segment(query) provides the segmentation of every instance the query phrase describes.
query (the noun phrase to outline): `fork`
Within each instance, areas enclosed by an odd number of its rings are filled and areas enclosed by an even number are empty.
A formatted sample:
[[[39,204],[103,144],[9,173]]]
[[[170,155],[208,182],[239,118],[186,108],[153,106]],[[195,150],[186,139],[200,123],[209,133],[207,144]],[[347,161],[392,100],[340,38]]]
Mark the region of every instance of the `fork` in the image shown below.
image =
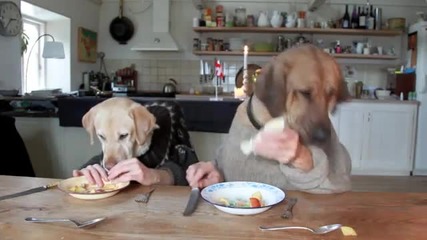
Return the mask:
[[[297,203],[297,198],[289,198],[287,202],[287,204],[285,210],[285,211],[281,217],[285,219],[291,219],[293,216],[292,210],[294,205]]]
[[[106,217],[97,218],[90,220],[85,221],[83,222],[71,219],[63,218],[40,218],[32,217],[28,217],[24,219],[26,220],[24,221],[41,223],[60,222],[69,222],[73,223],[76,227],[80,228],[84,228],[90,226],[91,226],[106,219]]]
[[[152,193],[155,189],[156,188],[151,188],[148,192],[141,194],[137,195],[136,199],[135,200],[136,202],[141,203],[148,203],[150,197]]]

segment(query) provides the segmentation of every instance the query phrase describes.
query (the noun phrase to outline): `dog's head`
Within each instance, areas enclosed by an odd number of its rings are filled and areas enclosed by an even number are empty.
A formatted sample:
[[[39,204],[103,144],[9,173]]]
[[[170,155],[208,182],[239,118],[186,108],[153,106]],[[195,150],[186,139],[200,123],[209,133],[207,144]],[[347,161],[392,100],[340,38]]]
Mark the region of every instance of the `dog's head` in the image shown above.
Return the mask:
[[[305,45],[287,50],[276,57],[263,68],[255,84],[255,96],[265,105],[272,117],[286,116],[287,126],[298,132],[303,143],[312,144],[319,144],[327,140],[330,136],[332,127],[329,117],[329,113],[333,111],[338,103],[346,100],[348,95],[346,86],[343,80],[342,74],[339,66],[333,57],[319,49],[310,45]]]
[[[141,155],[147,151],[151,142],[152,131],[157,128],[155,117],[143,106],[127,98],[111,98],[100,103],[90,109],[82,118],[82,124],[90,136],[91,145],[93,142],[94,134],[96,134],[100,141],[102,146],[103,156],[103,166],[108,169],[112,168],[116,164],[120,161]]]

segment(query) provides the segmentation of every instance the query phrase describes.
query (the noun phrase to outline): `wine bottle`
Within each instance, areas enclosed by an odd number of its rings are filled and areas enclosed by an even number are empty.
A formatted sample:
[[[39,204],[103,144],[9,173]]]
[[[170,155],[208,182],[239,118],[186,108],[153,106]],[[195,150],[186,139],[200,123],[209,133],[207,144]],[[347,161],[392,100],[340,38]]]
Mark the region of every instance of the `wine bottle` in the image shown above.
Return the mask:
[[[366,17],[364,13],[364,9],[362,7],[362,10],[359,6],[359,9],[361,9],[359,16],[359,28],[361,29],[365,29],[366,27]]]
[[[356,10],[356,5],[353,5],[353,8],[351,22],[351,28],[356,29],[358,28],[359,24],[359,16]]]
[[[369,13],[369,7],[365,7],[364,16],[365,14],[365,29],[368,29],[369,25],[368,27]]]
[[[350,17],[348,11],[348,6],[346,3],[345,7],[345,11],[342,21],[342,28],[346,29],[350,28]]]
[[[375,16],[374,14],[373,7],[374,6],[370,5],[368,21],[366,22],[368,22],[367,26],[368,24],[367,28],[371,30],[375,29]]]

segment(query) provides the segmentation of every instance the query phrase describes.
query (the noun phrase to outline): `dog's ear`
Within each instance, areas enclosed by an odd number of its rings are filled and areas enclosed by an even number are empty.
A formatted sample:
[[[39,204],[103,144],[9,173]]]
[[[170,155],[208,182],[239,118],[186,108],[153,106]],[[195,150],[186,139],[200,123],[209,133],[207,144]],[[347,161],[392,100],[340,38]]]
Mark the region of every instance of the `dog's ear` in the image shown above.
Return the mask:
[[[278,117],[282,115],[286,110],[286,100],[287,96],[286,87],[286,80],[287,70],[288,66],[283,62],[276,59],[265,65],[261,72],[255,84],[255,94],[258,99],[265,105],[269,112],[272,117]]]
[[[93,137],[95,132],[94,121],[94,117],[96,114],[96,110],[93,106],[82,118],[82,125],[88,133],[90,137],[90,143],[92,146],[94,142]]]
[[[156,119],[153,114],[150,113],[146,108],[139,104],[135,104],[135,106],[131,108],[130,113],[130,115],[134,122],[136,138],[138,145],[140,145],[144,143],[146,135],[151,131],[160,127],[156,124]]]

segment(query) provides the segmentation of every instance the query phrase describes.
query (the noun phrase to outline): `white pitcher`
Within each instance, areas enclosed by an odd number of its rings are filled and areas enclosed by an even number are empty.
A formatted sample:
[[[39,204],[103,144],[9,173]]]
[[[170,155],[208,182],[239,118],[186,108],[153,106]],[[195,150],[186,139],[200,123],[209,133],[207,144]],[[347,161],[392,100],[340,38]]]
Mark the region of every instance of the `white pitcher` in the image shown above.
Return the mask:
[[[273,14],[270,21],[271,26],[277,28],[281,26],[283,21],[283,17],[282,16],[279,12],[278,10],[274,10],[273,13]]]
[[[268,27],[269,25],[268,16],[267,18],[267,13],[265,11],[261,11],[258,18],[257,26],[260,27]]]
[[[297,17],[297,13],[295,12],[293,12],[287,15],[286,27],[291,28],[295,27]]]

